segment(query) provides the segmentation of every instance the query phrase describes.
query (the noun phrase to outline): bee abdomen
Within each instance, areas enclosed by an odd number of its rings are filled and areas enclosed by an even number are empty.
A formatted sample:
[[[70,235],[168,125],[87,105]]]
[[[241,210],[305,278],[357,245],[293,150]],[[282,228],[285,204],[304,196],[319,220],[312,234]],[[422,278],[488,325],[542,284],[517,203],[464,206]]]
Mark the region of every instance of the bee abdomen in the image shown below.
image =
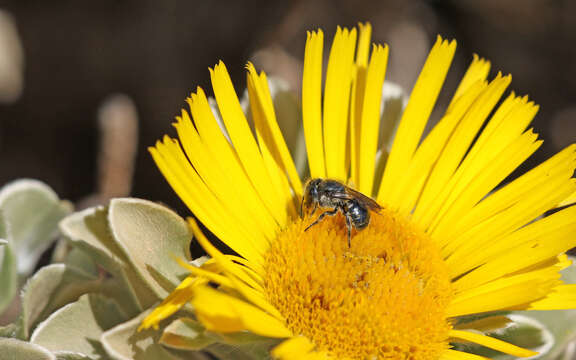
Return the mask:
[[[356,200],[352,200],[346,203],[346,213],[349,218],[354,226],[358,230],[362,230],[368,225],[370,220],[370,216],[369,212],[366,207],[361,204]]]

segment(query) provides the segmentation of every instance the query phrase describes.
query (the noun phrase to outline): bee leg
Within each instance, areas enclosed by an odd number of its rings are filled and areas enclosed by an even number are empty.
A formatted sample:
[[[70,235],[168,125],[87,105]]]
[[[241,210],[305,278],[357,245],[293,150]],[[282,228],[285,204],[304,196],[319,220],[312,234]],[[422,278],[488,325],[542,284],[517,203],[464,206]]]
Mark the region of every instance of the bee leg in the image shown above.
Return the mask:
[[[304,198],[302,198],[300,210],[300,214],[301,218],[304,218]],[[314,214],[316,212],[318,205],[317,203],[314,203],[314,206],[310,214],[308,215],[310,216]]]
[[[309,216],[312,216],[316,211],[318,207],[318,203],[316,203],[315,202],[314,207],[311,212]]]
[[[306,231],[313,226],[320,222],[326,215],[333,216],[338,212],[338,209],[335,209],[331,211],[327,211],[323,213],[311,224],[303,231]]]
[[[351,245],[351,230],[352,226],[351,221],[349,216],[345,216],[346,224],[348,232],[348,246],[350,249]]]

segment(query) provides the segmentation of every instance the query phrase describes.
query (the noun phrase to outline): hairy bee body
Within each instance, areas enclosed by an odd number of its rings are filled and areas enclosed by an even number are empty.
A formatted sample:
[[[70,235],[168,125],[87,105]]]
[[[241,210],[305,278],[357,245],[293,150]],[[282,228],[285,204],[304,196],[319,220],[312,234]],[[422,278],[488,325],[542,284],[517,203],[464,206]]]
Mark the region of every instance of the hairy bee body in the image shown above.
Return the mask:
[[[351,230],[353,226],[358,231],[368,227],[370,220],[370,211],[374,211],[378,212],[381,208],[373,199],[337,181],[316,178],[308,181],[305,187],[301,207],[301,212],[303,216],[304,209],[312,208],[311,215],[315,213],[318,208],[325,210],[316,220],[305,229],[305,231],[319,222],[326,216],[332,216],[339,212],[343,214],[345,218],[348,231],[348,244],[350,247],[351,239]]]

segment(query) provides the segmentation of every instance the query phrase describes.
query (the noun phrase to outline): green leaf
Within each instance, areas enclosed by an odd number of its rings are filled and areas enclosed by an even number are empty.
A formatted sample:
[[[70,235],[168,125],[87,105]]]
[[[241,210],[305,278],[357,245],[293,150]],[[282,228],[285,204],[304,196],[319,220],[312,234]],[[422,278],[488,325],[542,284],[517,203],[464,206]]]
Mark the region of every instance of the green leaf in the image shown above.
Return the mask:
[[[15,255],[18,260],[18,271],[20,275],[26,275],[33,271],[35,265],[40,256],[51,244],[57,233],[57,224],[72,208],[71,203],[60,201],[56,194],[46,185],[36,180],[24,179],[15,181],[3,187],[0,191],[0,208],[10,229],[8,241],[12,244]]]
[[[18,324],[17,323],[13,323],[5,326],[0,326],[0,337],[17,338],[17,337],[20,332],[20,328]]]
[[[69,215],[60,222],[60,228],[62,232],[71,242],[75,246],[84,251],[100,265],[113,274],[119,274],[127,260],[125,255],[112,236],[108,224],[107,215],[107,209],[103,207],[94,207]]]
[[[10,243],[6,243],[2,246],[0,246],[0,284],[2,284],[2,291],[0,291],[0,314],[10,305],[16,293],[18,285],[18,278],[16,258]],[[4,224],[2,216],[0,214],[0,231],[4,230],[3,227]]]
[[[89,276],[98,276],[98,269],[96,264],[92,258],[87,252],[83,251],[76,247],[74,247],[66,254],[65,263],[67,267],[73,268],[79,271],[84,273]]]
[[[56,354],[56,360],[91,360],[94,358],[89,357],[89,356],[77,353],[69,352],[59,352],[57,353]]]
[[[52,264],[42,268],[31,278],[27,282],[22,291],[21,338],[28,338],[30,332],[38,322],[42,321],[51,313],[55,310],[71,302],[75,301],[81,295],[91,291],[97,291],[102,281],[63,264]]]
[[[41,182],[33,180],[17,180],[3,187],[0,191],[0,282],[3,286],[3,290],[0,294],[0,313],[2,313],[13,300],[18,287],[19,277],[23,278],[31,273],[39,257],[50,245],[56,234],[58,221],[71,210],[71,205],[67,202],[62,202],[50,188]]]
[[[561,271],[563,281],[568,284],[576,284],[576,264],[575,266],[576,261],[576,257],[572,256],[568,256],[569,260],[573,261],[572,262],[572,265]]]
[[[126,295],[121,305],[132,317],[159,300],[157,296],[130,264],[128,257],[113,237],[108,222],[108,209],[103,207],[94,207],[75,213],[65,218],[60,224],[60,228],[63,234],[70,240],[71,244],[87,254],[94,261],[116,277],[122,289],[126,289]]]
[[[64,352],[71,352],[97,358],[105,357],[105,352],[99,342],[100,336],[107,330],[120,323],[125,316],[113,300],[94,294],[87,294],[82,296],[75,302],[62,307],[49,316],[46,320],[39,324],[32,334],[30,342],[42,346],[55,353]]]
[[[545,325],[533,319],[514,314],[505,316],[512,321],[506,327],[491,331],[483,331],[484,334],[524,348],[530,349],[539,352],[546,352],[553,344],[554,338]],[[474,343],[459,343],[455,345],[455,349],[483,356],[495,360],[502,360],[506,359],[511,360],[516,358],[498,351],[490,349]],[[490,324],[485,321],[491,318],[486,318],[469,324],[481,323]],[[500,322],[496,319],[495,323]]]
[[[519,316],[524,316],[527,318],[533,319],[543,324],[550,333],[554,341],[541,359],[554,359],[563,353],[569,343],[576,340],[576,310],[557,310],[553,311],[540,311],[518,312]]]
[[[108,217],[112,234],[125,254],[129,254],[128,258],[136,271],[155,292],[160,300],[166,297],[180,282],[181,278],[189,273],[176,262],[178,258],[188,261],[190,257],[189,247],[192,236],[185,221],[173,211],[161,205],[145,200],[126,198],[124,199],[113,199],[110,204]]]
[[[175,258],[189,259],[189,245],[191,236],[185,221],[172,211],[160,205],[148,201],[136,199],[116,199],[111,201],[109,208],[92,208],[72,215],[63,220],[60,225],[62,232],[77,246],[113,274],[124,279],[127,288],[134,294],[133,299],[140,311],[149,307],[166,296],[175,288],[186,271],[177,264]]]
[[[43,347],[20,340],[9,338],[0,338],[0,359],[5,360],[56,360],[55,356]]]
[[[141,322],[149,312],[145,312],[136,317],[105,332],[101,338],[102,344],[108,355],[114,359],[121,360],[167,360],[180,359],[181,357],[169,351],[158,343],[160,332],[152,329],[142,331],[138,333],[137,329]],[[188,359],[194,359],[194,355],[189,353]]]
[[[200,350],[215,342],[217,338],[216,337],[206,333],[204,327],[195,320],[188,318],[179,318],[165,328],[160,339],[160,343],[174,349],[185,350]]]
[[[221,343],[215,343],[206,348],[205,351],[206,351],[214,356],[218,359],[223,359],[246,360],[252,360],[269,359],[271,356],[264,356],[259,358],[245,353],[240,349],[236,347]]]
[[[270,359],[270,350],[281,341],[277,339],[268,339],[255,342],[248,342],[244,344],[236,344],[234,345],[222,343],[215,343],[204,349],[206,351],[214,355],[219,359],[250,360]]]

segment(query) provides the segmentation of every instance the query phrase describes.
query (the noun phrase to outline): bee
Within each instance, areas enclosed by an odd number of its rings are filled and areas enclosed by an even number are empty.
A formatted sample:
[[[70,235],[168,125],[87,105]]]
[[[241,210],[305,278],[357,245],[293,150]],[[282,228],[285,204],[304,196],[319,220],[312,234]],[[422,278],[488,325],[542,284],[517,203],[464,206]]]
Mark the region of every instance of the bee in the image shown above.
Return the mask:
[[[327,215],[334,216],[339,211],[344,215],[348,232],[348,245],[350,248],[351,242],[351,230],[353,226],[358,231],[368,227],[370,220],[370,211],[378,212],[383,208],[369,197],[359,192],[354,190],[338,181],[316,178],[308,181],[305,188],[301,204],[301,216],[303,217],[304,208],[308,208],[313,207],[310,216],[314,214],[319,207],[325,210],[316,220],[305,229],[305,231],[317,224]]]

